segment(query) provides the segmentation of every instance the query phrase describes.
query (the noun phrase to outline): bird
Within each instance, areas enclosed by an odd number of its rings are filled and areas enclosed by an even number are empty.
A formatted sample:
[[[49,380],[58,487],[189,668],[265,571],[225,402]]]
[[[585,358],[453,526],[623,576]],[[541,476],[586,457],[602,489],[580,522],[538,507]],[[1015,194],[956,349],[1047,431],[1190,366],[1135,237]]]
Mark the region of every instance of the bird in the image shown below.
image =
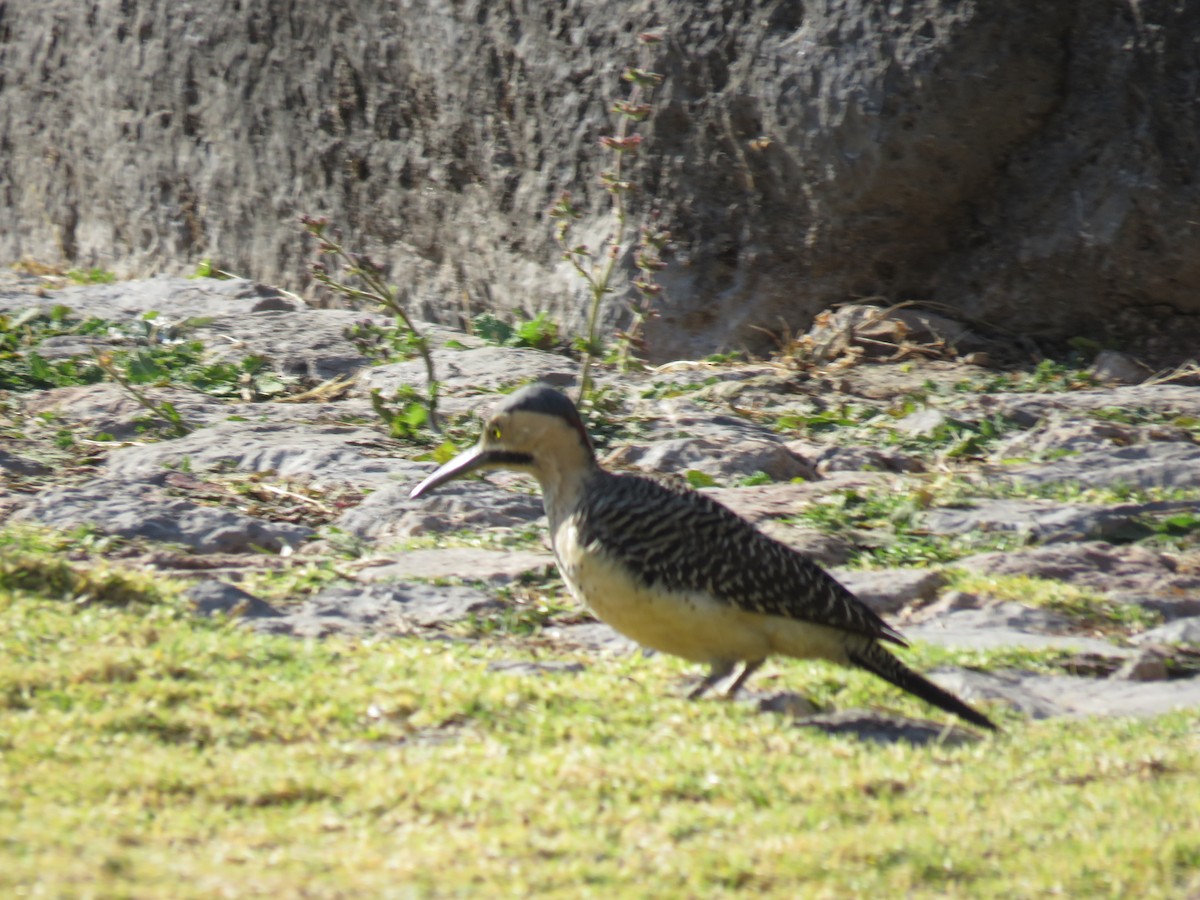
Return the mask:
[[[867,671],[909,693],[982,729],[1000,729],[986,716],[904,664],[886,645],[908,646],[903,636],[808,556],[771,537],[715,499],[668,478],[606,471],[598,462],[592,440],[575,403],[553,387],[537,382],[507,396],[488,416],[478,443],[438,468],[410,492],[415,500],[452,480],[479,470],[502,468],[531,474],[540,484],[556,563],[571,594],[600,619],[641,646],[708,666],[708,672],[688,696],[698,698],[740,669],[724,691],[731,699],[771,655],[826,660]]]

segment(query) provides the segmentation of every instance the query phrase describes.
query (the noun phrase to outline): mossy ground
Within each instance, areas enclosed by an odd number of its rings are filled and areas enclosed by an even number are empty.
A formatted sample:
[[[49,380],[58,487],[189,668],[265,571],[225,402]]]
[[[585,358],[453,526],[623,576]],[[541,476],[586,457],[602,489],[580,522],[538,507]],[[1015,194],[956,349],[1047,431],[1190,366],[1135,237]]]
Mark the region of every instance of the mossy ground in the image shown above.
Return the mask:
[[[1200,889],[1200,712],[1142,720],[1025,721],[999,712],[1007,732],[960,746],[877,745],[796,728],[787,717],[759,713],[749,704],[680,699],[686,664],[664,657],[577,655],[505,634],[468,641],[401,639],[303,641],[255,634],[235,623],[197,620],[161,581],[114,569],[101,573],[45,566],[42,579],[10,564],[0,596],[0,891],[6,895],[167,897],[524,895],[709,896],[739,888],[768,896],[1183,896]],[[763,687],[795,689],[838,708],[866,705],[923,717],[929,711],[870,677],[817,664],[784,663],[766,670]],[[584,671],[535,675],[489,670],[489,663],[511,660],[580,662]],[[972,665],[1012,664],[1006,655],[972,654]],[[913,663],[947,662],[946,651],[917,651]],[[9,562],[30,558],[10,544]]]

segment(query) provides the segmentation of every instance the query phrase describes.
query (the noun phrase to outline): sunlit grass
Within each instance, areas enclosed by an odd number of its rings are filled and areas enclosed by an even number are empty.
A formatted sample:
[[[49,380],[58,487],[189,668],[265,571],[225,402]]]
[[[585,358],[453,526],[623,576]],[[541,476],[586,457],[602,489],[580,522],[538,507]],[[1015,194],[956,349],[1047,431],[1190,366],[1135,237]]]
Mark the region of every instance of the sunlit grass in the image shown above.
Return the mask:
[[[795,728],[786,717],[758,713],[752,704],[681,700],[681,679],[695,668],[671,658],[574,653],[512,638],[451,642],[412,639],[304,641],[255,635],[236,623],[196,620],[173,594],[134,573],[117,573],[138,597],[121,594],[121,605],[47,598],[27,582],[0,593],[0,891],[78,896],[362,896],[494,894],[704,896],[738,888],[772,896],[1035,896],[1178,896],[1200,889],[1200,712],[1144,720],[1025,722],[998,709],[1007,733],[963,746],[880,746]],[[761,688],[799,690],[827,708],[869,707],[928,717],[932,711],[869,676],[819,664],[780,662],[763,670]],[[584,671],[535,675],[489,670],[489,663],[511,660],[579,662]],[[920,647],[911,662],[1012,663],[1003,652],[964,659]]]

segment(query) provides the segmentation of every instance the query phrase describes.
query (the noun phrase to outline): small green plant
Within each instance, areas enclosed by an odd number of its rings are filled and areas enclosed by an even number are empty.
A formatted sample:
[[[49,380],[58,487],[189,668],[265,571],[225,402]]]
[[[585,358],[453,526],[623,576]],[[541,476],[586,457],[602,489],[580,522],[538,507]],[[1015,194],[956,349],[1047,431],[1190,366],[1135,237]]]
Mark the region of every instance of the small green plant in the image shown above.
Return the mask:
[[[547,214],[555,221],[554,234],[563,256],[587,285],[589,297],[586,332],[576,343],[584,358],[578,400],[582,403],[591,392],[591,370],[594,359],[603,355],[603,346],[597,335],[598,313],[604,297],[613,291],[612,284],[618,265],[628,249],[626,243],[629,220],[628,198],[635,188],[625,169],[625,158],[637,153],[643,141],[643,135],[630,132],[632,127],[647,120],[653,110],[647,101],[652,91],[662,80],[662,76],[644,67],[648,48],[662,41],[661,34],[644,33],[639,35],[642,65],[626,69],[621,77],[632,86],[628,98],[614,101],[611,110],[618,116],[616,134],[600,137],[600,144],[613,154],[612,168],[601,173],[600,181],[611,200],[612,227],[602,249],[594,250],[572,240],[571,224],[582,217],[583,211],[575,205],[569,191],[564,191]],[[625,365],[632,363],[632,348],[641,349],[641,329],[662,289],[655,279],[655,273],[664,267],[661,255],[671,237],[668,232],[651,223],[640,228],[634,262],[639,272],[633,283],[640,299],[631,304],[631,325],[627,331],[619,333],[618,361]]]
[[[774,479],[766,472],[759,470],[739,480],[738,486],[745,487],[755,486],[774,483]]]
[[[549,350],[557,343],[558,335],[558,327],[556,323],[549,319],[544,312],[540,312],[532,319],[518,323],[514,331],[515,346],[544,350]]]
[[[209,278],[219,280],[227,280],[236,276],[215,266],[210,258],[204,258],[198,263],[194,272],[188,277],[195,279]]]
[[[114,283],[117,279],[114,273],[99,267],[93,267],[86,269],[72,268],[66,273],[67,277],[77,284],[85,285]]]
[[[176,436],[184,436],[192,432],[192,427],[186,422],[173,404],[168,401],[155,401],[149,397],[135,385],[133,379],[143,377],[147,368],[145,361],[133,367],[133,373],[123,372],[111,352],[96,352],[95,357],[97,365],[153,416],[166,424]]]
[[[404,329],[411,337],[411,343],[422,358],[426,368],[427,388],[424,402],[427,413],[423,425],[436,433],[440,430],[437,412],[438,386],[430,342],[417,327],[406,307],[405,299],[398,287],[387,282],[381,265],[365,255],[347,250],[337,235],[330,230],[328,218],[307,216],[301,216],[301,223],[307,232],[319,241],[318,250],[330,263],[318,259],[311,265],[310,270],[315,280],[353,302],[369,302],[377,305],[395,317],[397,328]]]
[[[365,320],[346,329],[346,336],[362,354],[374,359],[379,364],[384,364],[405,361],[419,354],[419,336],[405,328],[382,326],[369,320]]]
[[[0,313],[0,390],[23,391],[94,383],[102,380],[103,374],[94,364],[76,359],[47,359],[35,349],[42,341],[52,337],[66,336],[89,337],[107,334],[111,323],[95,318],[84,320],[73,319],[69,307],[57,305],[48,310],[36,307],[12,317]]]
[[[390,436],[397,439],[413,440],[419,437],[422,428],[427,424],[429,412],[427,403],[416,390],[405,384],[397,389],[390,400],[385,401],[379,388],[372,390],[370,396],[372,406],[377,416],[387,425]]]
[[[492,343],[503,346],[520,347],[543,350],[552,350],[558,343],[558,324],[549,318],[545,312],[538,312],[533,319],[523,320],[511,325],[490,313],[481,313],[471,319],[471,330],[477,336]]]

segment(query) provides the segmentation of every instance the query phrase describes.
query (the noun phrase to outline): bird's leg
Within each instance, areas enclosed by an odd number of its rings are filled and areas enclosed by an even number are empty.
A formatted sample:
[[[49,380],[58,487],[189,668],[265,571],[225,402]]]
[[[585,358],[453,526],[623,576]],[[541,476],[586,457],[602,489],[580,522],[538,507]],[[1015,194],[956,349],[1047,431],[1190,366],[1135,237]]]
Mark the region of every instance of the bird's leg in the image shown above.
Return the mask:
[[[746,661],[742,670],[737,677],[728,687],[725,692],[725,697],[732,700],[750,676],[764,664],[765,659],[759,659]]]
[[[727,661],[716,661],[711,664],[709,673],[702,680],[688,695],[688,699],[697,699],[715,684],[725,678],[733,671],[735,663]]]

